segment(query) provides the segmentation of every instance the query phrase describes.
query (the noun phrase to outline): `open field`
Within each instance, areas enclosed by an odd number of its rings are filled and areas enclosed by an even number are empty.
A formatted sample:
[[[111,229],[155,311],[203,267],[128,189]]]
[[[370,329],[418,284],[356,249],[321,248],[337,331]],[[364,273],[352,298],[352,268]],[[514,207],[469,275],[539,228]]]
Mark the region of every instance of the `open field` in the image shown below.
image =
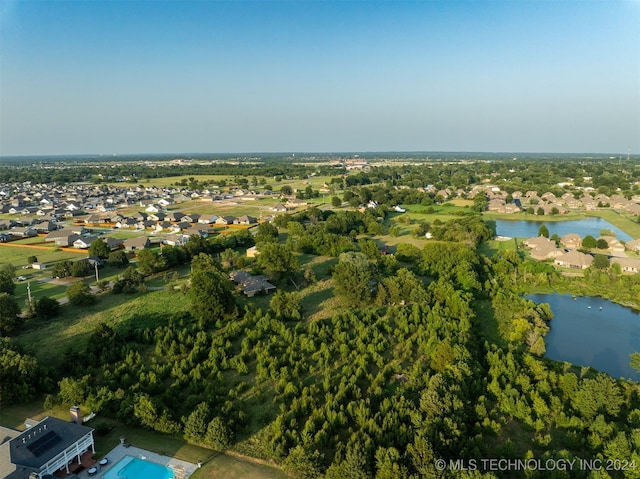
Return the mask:
[[[26,248],[10,243],[0,243],[0,263],[9,263],[17,267],[21,267],[29,263],[27,260],[30,256],[36,256],[39,262],[47,263],[48,264],[67,259],[77,260],[83,257],[82,254],[87,255],[87,251],[78,250],[78,252],[67,251],[63,251],[53,246],[43,249]]]
[[[122,294],[118,295],[108,293],[99,295],[97,303],[91,306],[80,307],[64,305],[59,316],[47,322],[29,320],[16,340],[44,364],[58,364],[67,346],[77,351],[84,347],[88,338],[98,324],[103,322],[113,327],[124,325],[137,328],[151,327],[155,325],[158,317],[165,317],[173,313],[179,313],[188,310],[188,300],[181,292],[170,293],[161,290],[129,295]]]

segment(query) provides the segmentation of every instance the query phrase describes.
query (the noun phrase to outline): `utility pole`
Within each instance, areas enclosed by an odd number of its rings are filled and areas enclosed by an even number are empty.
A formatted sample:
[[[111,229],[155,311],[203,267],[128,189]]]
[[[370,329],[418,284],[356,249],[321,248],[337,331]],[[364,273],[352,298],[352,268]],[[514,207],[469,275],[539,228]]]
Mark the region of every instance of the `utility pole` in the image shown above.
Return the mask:
[[[99,280],[98,268],[98,264],[96,260],[94,263],[95,271],[96,282],[100,281]]]
[[[32,297],[31,295],[30,280],[27,284],[28,300],[30,308],[32,305]]]

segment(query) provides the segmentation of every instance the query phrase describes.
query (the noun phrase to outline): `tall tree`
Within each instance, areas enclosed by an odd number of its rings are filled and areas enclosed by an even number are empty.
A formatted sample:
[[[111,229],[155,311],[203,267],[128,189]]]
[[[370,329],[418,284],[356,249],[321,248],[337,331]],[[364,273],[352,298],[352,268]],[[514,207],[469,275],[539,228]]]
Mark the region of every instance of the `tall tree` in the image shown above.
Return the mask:
[[[538,235],[541,236],[548,238],[550,233],[549,230],[545,224],[544,224],[542,225],[541,225],[538,231]]]
[[[15,288],[14,278],[15,274],[15,267],[8,263],[2,263],[0,266],[0,293],[14,294]]]
[[[257,264],[264,269],[268,276],[275,280],[289,277],[298,272],[300,268],[299,263],[291,248],[287,245],[276,243],[264,243],[260,249],[260,253],[257,257]]]
[[[90,256],[94,256],[103,259],[107,259],[111,251],[109,247],[106,242],[101,239],[95,239],[91,244],[88,252]]]
[[[85,283],[79,281],[72,284],[67,288],[67,296],[71,304],[80,306],[93,304],[96,299],[91,293],[90,287]]]
[[[2,292],[0,295],[0,335],[8,335],[12,333],[18,324],[18,318],[17,316],[20,312],[20,308],[15,298],[6,292]]]
[[[354,306],[370,304],[376,290],[378,275],[376,267],[363,253],[357,252],[347,252],[340,255],[338,264],[335,267],[333,275],[333,281],[336,293],[342,300],[345,304],[349,304]]]
[[[202,327],[223,318],[225,314],[232,313],[235,309],[235,302],[230,281],[226,274],[221,271],[210,255],[200,253],[192,262],[191,286],[189,290],[189,295],[192,307],[191,312]]]

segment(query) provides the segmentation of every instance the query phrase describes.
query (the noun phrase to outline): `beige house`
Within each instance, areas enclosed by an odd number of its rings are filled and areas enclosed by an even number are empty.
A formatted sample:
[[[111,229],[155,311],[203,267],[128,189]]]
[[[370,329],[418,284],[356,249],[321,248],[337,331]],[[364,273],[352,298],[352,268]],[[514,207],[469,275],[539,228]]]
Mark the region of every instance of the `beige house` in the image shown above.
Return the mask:
[[[573,250],[562,255],[558,257],[554,261],[556,265],[567,268],[574,269],[580,269],[580,270],[588,268],[592,264],[593,260],[593,256]]]
[[[560,239],[560,243],[566,247],[574,249],[580,248],[582,244],[582,240],[581,236],[576,233],[568,233],[570,234],[563,235]]]
[[[610,265],[617,264],[620,266],[622,272],[636,273],[640,272],[640,259],[636,258],[618,257],[613,257],[610,261]]]

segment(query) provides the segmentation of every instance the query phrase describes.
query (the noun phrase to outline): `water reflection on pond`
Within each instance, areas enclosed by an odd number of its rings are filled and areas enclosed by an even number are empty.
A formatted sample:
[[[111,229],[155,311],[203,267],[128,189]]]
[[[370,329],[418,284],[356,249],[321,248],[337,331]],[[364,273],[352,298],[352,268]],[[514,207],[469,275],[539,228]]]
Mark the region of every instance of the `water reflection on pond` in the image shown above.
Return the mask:
[[[537,303],[549,303],[554,314],[550,331],[545,339],[548,358],[561,361],[567,361],[580,366],[589,366],[609,374],[614,377],[625,377],[638,380],[640,375],[629,366],[631,352],[640,352],[640,315],[630,309],[600,298],[590,297],[574,297],[570,295],[548,294],[534,294],[526,297]]]
[[[590,217],[582,219],[552,222],[516,220],[496,220],[496,234],[502,236],[522,238],[529,238],[538,236],[538,231],[542,224],[546,225],[549,231],[550,235],[557,234],[561,236],[571,233],[577,233],[583,238],[588,235],[598,238],[601,230],[607,229],[615,232],[617,240],[629,241],[633,239],[632,237],[602,218],[596,217]]]

